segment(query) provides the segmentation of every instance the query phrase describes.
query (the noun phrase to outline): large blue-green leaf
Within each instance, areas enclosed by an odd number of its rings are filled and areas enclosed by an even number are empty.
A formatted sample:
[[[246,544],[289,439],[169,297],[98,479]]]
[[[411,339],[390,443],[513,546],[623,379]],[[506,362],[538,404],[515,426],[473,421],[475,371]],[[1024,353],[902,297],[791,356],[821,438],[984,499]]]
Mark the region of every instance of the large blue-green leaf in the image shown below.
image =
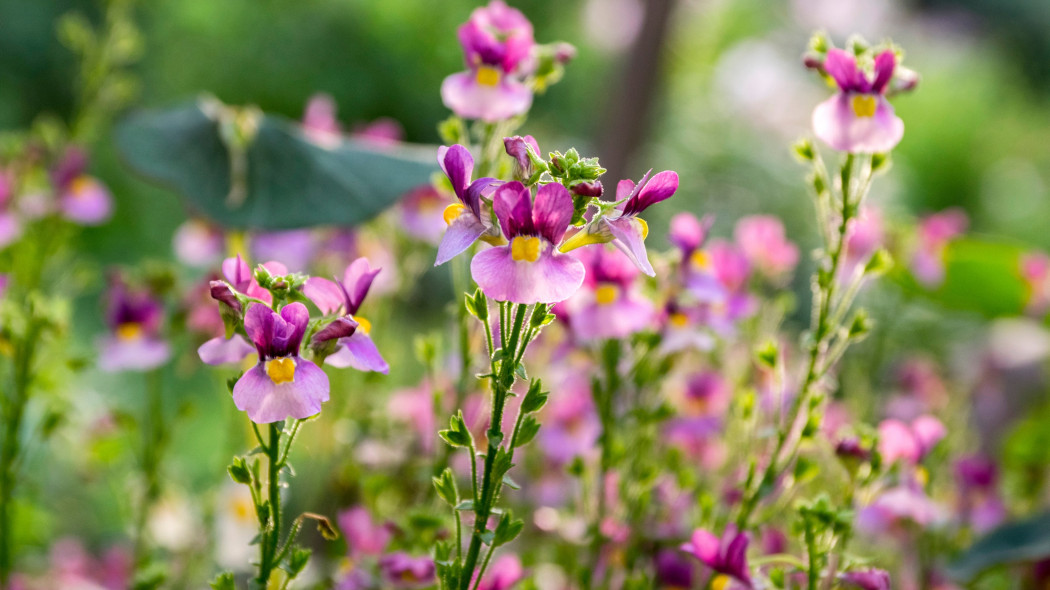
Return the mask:
[[[428,183],[432,173],[438,169],[433,148],[400,146],[387,149],[345,139],[328,148],[310,141],[296,124],[280,116],[258,115],[255,132],[243,151],[230,150],[220,133],[223,123],[196,103],[171,109],[141,111],[126,118],[116,129],[117,147],[128,165],[136,172],[179,193],[192,211],[224,227],[247,229],[288,229],[324,225],[355,225],[368,220],[392,204],[413,187]]]
[[[980,539],[948,566],[948,574],[957,581],[968,582],[987,569],[997,565],[1040,560],[1050,556],[1050,512],[1034,517],[1001,526]]]

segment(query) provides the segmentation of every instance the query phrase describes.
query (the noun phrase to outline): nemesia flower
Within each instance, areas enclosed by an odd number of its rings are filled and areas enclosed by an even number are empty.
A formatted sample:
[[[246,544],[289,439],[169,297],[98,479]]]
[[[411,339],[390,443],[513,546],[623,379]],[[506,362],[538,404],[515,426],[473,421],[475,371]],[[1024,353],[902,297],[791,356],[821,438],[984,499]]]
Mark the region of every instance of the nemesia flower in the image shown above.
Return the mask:
[[[424,382],[417,387],[398,391],[392,394],[387,405],[388,414],[394,419],[404,421],[411,425],[417,434],[423,452],[428,455],[433,452],[436,442],[437,420],[434,410],[434,390],[428,383]]]
[[[567,464],[577,457],[589,457],[595,453],[595,446],[601,433],[601,424],[596,412],[585,373],[567,375],[558,388],[559,395],[551,396],[543,411],[543,426],[537,436],[537,443],[547,459],[556,464],[562,465]]]
[[[1025,312],[1036,316],[1045,314],[1050,307],[1050,257],[1040,251],[1021,255],[1020,261],[1020,274],[1026,288],[1025,305]]]
[[[629,179],[622,180],[618,183],[616,192],[617,204],[612,211],[599,215],[563,244],[562,251],[568,251],[581,246],[593,243],[611,242],[625,253],[632,262],[647,275],[655,277],[655,272],[649,262],[645,247],[644,240],[648,234],[648,224],[638,216],[641,212],[653,205],[669,198],[676,192],[679,182],[678,174],[673,171],[664,171],[650,177],[651,170],[643,176],[637,185]]]
[[[232,289],[252,298],[260,300],[269,305],[272,301],[272,294],[258,284],[248,264],[241,256],[224,259],[222,266],[223,273],[229,284],[219,281],[213,281],[209,283],[212,298],[220,302],[220,307],[227,305],[238,318],[242,318],[243,310]],[[256,348],[237,333],[226,339],[224,334],[218,335],[202,344],[198,349],[198,356],[206,365],[241,364]],[[289,274],[287,268],[279,262],[271,261],[261,265],[272,274],[277,275]]]
[[[408,237],[435,245],[440,244],[447,225],[444,219],[444,211],[446,207],[446,201],[442,196],[433,186],[426,185],[415,189],[406,194],[397,205],[398,217],[398,222]]]
[[[87,165],[87,155],[78,148],[69,148],[52,174],[52,181],[58,196],[58,207],[63,216],[76,223],[83,225],[98,225],[108,220],[112,213],[112,198],[108,190],[96,179],[84,173]]]
[[[524,136],[516,136],[504,138],[505,152],[515,160],[515,173],[517,177],[524,180],[533,175],[533,167],[531,155],[540,156],[540,149],[534,137],[530,135]]]
[[[726,528],[721,539],[705,529],[697,529],[693,532],[690,542],[682,545],[681,550],[691,554],[719,574],[726,575],[751,589],[750,573],[746,555],[749,539],[746,532],[738,532],[735,526],[731,525]]]
[[[889,573],[884,570],[872,568],[861,570],[855,570],[843,573],[838,576],[841,581],[849,586],[863,590],[890,590],[891,586]]]
[[[22,232],[21,223],[17,216],[10,209],[13,200],[14,192],[13,179],[11,174],[1,169],[0,170],[0,250],[19,238]]]
[[[509,182],[496,189],[493,206],[504,235],[510,241],[507,245],[490,248],[475,255],[471,263],[471,274],[481,290],[492,299],[524,304],[541,303],[554,303],[566,299],[578,290],[584,279],[585,271],[582,263],[572,256],[561,253],[557,249],[572,218],[574,209],[571,197],[563,185],[552,183],[539,187],[533,204],[529,189],[519,182]]]
[[[857,266],[866,264],[871,257],[884,243],[885,237],[883,218],[880,210],[876,207],[866,204],[861,207],[857,215],[850,220],[847,230],[842,275],[844,279],[852,275]]]
[[[323,313],[328,314],[341,312],[358,324],[357,328],[350,336],[339,339],[336,350],[326,358],[326,363],[339,368],[352,367],[358,370],[380,372],[385,374],[389,372],[389,366],[383,358],[369,335],[371,323],[357,314],[376,276],[381,269],[371,267],[368,260],[362,256],[347,266],[342,281],[332,281],[319,277],[312,277],[306,281],[302,291]]]
[[[654,566],[659,588],[693,588],[693,565],[680,552],[668,549],[664,549],[657,554],[654,560]]]
[[[619,252],[599,245],[579,250],[574,255],[583,263],[586,270],[584,287],[566,302],[572,319],[570,326],[576,337],[585,340],[623,338],[648,328],[653,318],[654,310],[651,302],[633,292],[632,285],[639,271],[626,256]]]
[[[773,216],[756,215],[742,218],[737,222],[734,234],[735,241],[749,262],[770,280],[777,280],[782,278],[793,270],[799,259],[798,247],[786,239],[783,223],[777,218]]]
[[[526,72],[534,45],[532,25],[520,11],[509,7],[501,0],[493,0],[488,6],[475,9],[468,21],[458,29],[458,37],[464,52],[468,71],[450,75],[443,81],[441,94],[444,104],[460,117],[494,122],[525,113],[532,104],[532,91],[520,80]]]
[[[361,506],[355,506],[338,514],[337,520],[340,530],[346,539],[350,556],[355,559],[362,555],[372,555],[377,556],[383,553],[392,537],[392,533],[388,525],[376,523],[367,509]]]
[[[252,421],[259,424],[276,422],[287,418],[304,419],[320,412],[322,403],[329,399],[329,381],[327,376],[317,365],[299,356],[299,349],[309,321],[309,312],[304,304],[296,302],[287,305],[278,313],[261,304],[253,303],[245,315],[244,326],[249,337],[255,345],[259,356],[258,364],[244,373],[233,388],[233,399],[238,409],[246,412]]]
[[[471,181],[473,171],[474,161],[469,151],[461,145],[454,145],[450,147],[440,146],[437,155],[438,161],[449,180],[456,195],[460,202],[448,206],[445,210],[443,216],[448,227],[438,249],[435,266],[442,264],[469,248],[479,237],[493,243],[500,238],[497,228],[492,226],[488,212],[483,212],[482,193],[500,181],[486,177]]]
[[[188,266],[205,268],[213,265],[221,259],[224,246],[224,237],[222,231],[216,227],[201,220],[195,219],[189,219],[183,223],[176,229],[173,239],[174,251],[177,259]]]
[[[379,559],[379,568],[384,579],[395,588],[420,588],[433,585],[436,569],[433,559],[427,556],[414,557],[404,552],[396,552],[385,555]]]
[[[873,78],[859,67],[854,56],[844,50],[832,48],[828,52],[822,68],[838,86],[839,92],[816,107],[813,113],[812,122],[815,134],[834,149],[852,153],[877,153],[891,151],[903,137],[904,125],[884,96],[895,70],[897,57],[893,50],[886,49],[874,57]]]
[[[513,587],[524,578],[524,569],[519,558],[515,555],[509,554],[500,557],[492,563],[476,587],[479,590],[508,590]]]
[[[272,303],[272,295],[258,284],[248,263],[239,255],[225,259],[221,266],[223,274],[227,281],[235,290],[252,298],[258,299],[268,304]],[[288,269],[283,263],[271,261],[261,265],[274,275],[283,275],[288,274]]]
[[[705,215],[701,220],[689,212],[682,212],[673,216],[670,223],[668,238],[671,243],[678,247],[682,254],[683,265],[704,243],[715,218],[710,215]]]
[[[997,490],[998,478],[998,470],[996,464],[990,458],[980,455],[972,455],[958,459],[955,464],[955,477],[959,493],[959,503],[958,510],[963,519],[971,525],[976,533],[982,534],[991,530],[1003,522],[1007,515],[1006,508]]]
[[[251,253],[258,260],[268,260],[275,261],[290,268],[304,269],[309,267],[318,249],[318,238],[314,231],[306,229],[256,233],[251,240]]]
[[[314,144],[330,149],[337,147],[342,141],[342,131],[341,126],[336,116],[337,107],[334,100],[329,94],[318,93],[311,96],[305,108],[301,124],[303,132]]]
[[[121,278],[117,278],[111,284],[106,296],[108,302],[106,320],[110,333],[99,340],[99,368],[107,372],[125,371],[146,371],[163,365],[170,357],[170,347],[160,336],[164,313],[163,306],[150,292],[139,290],[130,290]]]
[[[878,431],[879,435],[878,450],[885,464],[889,465],[902,458],[912,464],[917,464],[946,434],[946,430],[943,424],[935,417],[928,415],[924,415],[917,418],[909,425],[894,419],[885,420],[879,424]]]
[[[911,270],[920,283],[928,287],[937,287],[944,279],[944,255],[949,242],[966,231],[969,221],[965,212],[958,208],[952,208],[927,216],[919,221],[918,234],[918,243],[911,260]]]
[[[369,123],[363,123],[355,124],[351,132],[351,136],[378,147],[394,145],[402,141],[404,137],[404,130],[400,122],[390,117],[382,117]]]
[[[883,492],[869,505],[858,511],[856,518],[857,529],[872,534],[900,531],[906,523],[914,523],[924,528],[943,522],[946,517],[945,510],[916,486],[908,484],[895,487]]]

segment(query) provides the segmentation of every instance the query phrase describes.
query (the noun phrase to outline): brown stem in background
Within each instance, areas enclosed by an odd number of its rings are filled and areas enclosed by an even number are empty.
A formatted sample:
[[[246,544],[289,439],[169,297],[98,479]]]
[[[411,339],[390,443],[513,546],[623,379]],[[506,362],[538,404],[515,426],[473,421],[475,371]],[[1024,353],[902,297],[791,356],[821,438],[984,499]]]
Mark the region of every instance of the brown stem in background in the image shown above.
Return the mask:
[[[608,171],[604,178],[609,179],[608,187],[614,187],[617,181],[627,177],[629,163],[637,147],[643,142],[660,72],[661,60],[675,0],[644,0],[645,12],[642,27],[630,51],[626,64],[612,86],[609,94],[612,98],[604,115],[598,153],[602,164]],[[606,198],[613,199],[615,191],[606,190]]]

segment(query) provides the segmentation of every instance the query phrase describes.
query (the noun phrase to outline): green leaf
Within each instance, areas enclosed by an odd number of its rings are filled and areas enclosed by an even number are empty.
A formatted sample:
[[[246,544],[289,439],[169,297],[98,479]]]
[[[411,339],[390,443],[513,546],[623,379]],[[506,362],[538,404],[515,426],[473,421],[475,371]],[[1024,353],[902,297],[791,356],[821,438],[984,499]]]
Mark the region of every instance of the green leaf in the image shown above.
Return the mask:
[[[420,146],[379,149],[357,140],[345,139],[329,149],[309,141],[295,122],[276,115],[261,115],[249,134],[226,133],[226,143],[219,134],[230,127],[205,113],[198,102],[169,109],[136,112],[121,122],[115,131],[117,147],[127,165],[138,174],[178,192],[191,210],[226,228],[287,229],[325,225],[356,225],[367,221],[391,205],[412,188],[428,184],[432,173],[438,170],[433,148]],[[228,150],[227,141],[244,148],[240,166]],[[235,184],[244,191],[234,199],[231,189]],[[227,107],[217,112],[238,112]],[[235,171],[243,165],[243,174]]]
[[[1024,562],[1038,561],[1050,556],[1050,512],[1044,514],[1001,526],[980,539],[948,566],[947,571],[950,577],[964,583],[972,580],[983,571],[997,565]]]
[[[517,490],[521,489],[520,485],[516,482],[508,475],[504,475],[502,480],[504,485],[512,489]]]
[[[211,588],[214,590],[236,590],[234,573],[230,572],[223,572],[216,576],[210,583]]]
[[[514,443],[515,447],[521,447],[532,441],[535,437],[540,427],[540,423],[531,415],[526,415],[522,421],[520,426]]]
[[[438,494],[445,502],[451,506],[455,506],[458,498],[458,493],[453,473],[450,468],[445,468],[440,475],[432,478],[436,490]]]
[[[450,418],[450,429],[439,431],[439,436],[443,439],[450,445],[454,447],[468,447],[473,446],[473,440],[472,435],[467,427],[461,410]]]
[[[530,384],[529,389],[521,403],[520,411],[526,414],[531,414],[539,411],[546,403],[549,396],[549,392],[542,391],[542,384],[539,379],[534,379]]]
[[[454,507],[456,511],[474,511],[474,502],[470,500],[464,500]]]
[[[237,483],[244,484],[250,484],[252,480],[252,475],[243,457],[235,457],[232,462],[228,467],[228,471],[232,480]]]
[[[300,574],[307,565],[311,555],[311,550],[295,546],[287,558],[287,561],[283,568],[293,579]]]
[[[493,533],[492,543],[496,546],[499,546],[508,543],[518,536],[523,529],[524,524],[522,520],[514,519],[511,513],[507,510],[501,517]]]

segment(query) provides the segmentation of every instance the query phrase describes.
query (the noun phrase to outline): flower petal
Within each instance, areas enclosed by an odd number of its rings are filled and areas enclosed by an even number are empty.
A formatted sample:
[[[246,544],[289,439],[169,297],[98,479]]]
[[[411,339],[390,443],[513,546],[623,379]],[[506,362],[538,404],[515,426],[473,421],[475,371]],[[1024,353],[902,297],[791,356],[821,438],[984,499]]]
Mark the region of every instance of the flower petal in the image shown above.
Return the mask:
[[[389,365],[381,355],[370,336],[359,331],[346,338],[342,339],[339,346],[334,353],[328,356],[324,362],[339,369],[349,367],[362,371],[371,371],[385,374],[389,373]]]
[[[626,203],[623,210],[625,215],[636,215],[649,207],[670,197],[675,193],[679,185],[679,178],[677,173],[673,171],[661,171],[646,182],[633,198]]]
[[[280,314],[282,319],[293,327],[293,332],[289,335],[287,352],[291,354],[298,354],[301,343],[309,322],[309,312],[305,305],[299,302],[294,302],[282,307]]]
[[[321,409],[321,404],[329,399],[329,381],[327,375],[318,367],[308,360],[297,358],[293,381],[277,385],[267,375],[262,362],[249,370],[236,382],[233,391],[233,397],[236,407],[240,410],[245,411],[253,422],[260,424],[276,422],[288,418],[303,419],[317,414]]]
[[[888,49],[877,55],[874,61],[874,70],[875,78],[871,86],[871,91],[876,93],[883,94],[886,88],[893,75],[896,63],[896,55],[892,50]]]
[[[265,351],[270,345],[273,338],[274,330],[274,321],[276,318],[276,314],[266,306],[258,303],[253,303],[249,307],[244,319],[245,331],[249,338],[258,350],[261,358]]]
[[[303,287],[303,294],[315,304],[322,313],[327,314],[336,313],[345,304],[345,300],[342,290],[333,281],[320,277],[310,277],[305,283]]]
[[[100,339],[98,344],[99,352],[99,368],[105,372],[132,371],[146,371],[160,366],[166,363],[170,356],[170,350],[168,345],[165,341],[153,338],[141,337],[128,340],[111,336],[107,336]]]
[[[493,209],[499,221],[504,235],[508,240],[517,235],[533,235],[537,232],[533,222],[531,194],[528,189],[522,183],[516,181],[506,183],[497,188],[493,200]]]
[[[861,87],[867,83],[857,66],[854,56],[841,49],[833,48],[828,51],[824,66],[826,73],[833,78],[836,83],[843,92],[860,91],[867,91]]]
[[[440,147],[438,153],[438,160],[441,167],[449,179],[455,193],[462,200],[472,177],[474,161],[468,149],[459,144],[448,147]]]
[[[631,260],[641,271],[650,276],[656,275],[647,257],[642,226],[635,217],[620,217],[615,219],[603,219],[606,225],[614,237],[613,244],[628,256]]]
[[[505,76],[499,84],[492,86],[477,84],[473,70],[449,75],[444,81],[441,88],[441,94],[444,105],[461,117],[471,119],[479,119],[489,122],[497,122],[527,112],[532,102],[532,92],[520,82]]]
[[[691,553],[711,568],[717,562],[721,544],[719,538],[709,531],[702,529],[696,529],[693,533],[688,544],[683,546],[682,549]]]
[[[483,251],[475,255],[471,263],[472,276],[479,287],[486,295],[496,300],[527,304],[538,303],[555,303],[568,298],[580,288],[586,271],[581,262],[572,256],[553,253],[551,249],[543,252],[535,262],[517,261],[512,260],[510,247],[504,246]]]
[[[369,290],[376,276],[382,268],[372,268],[366,257],[360,257],[352,262],[346,269],[344,275],[344,285],[349,295],[351,308],[346,311],[352,315],[357,312]]]
[[[851,95],[840,93],[819,104],[813,112],[812,122],[815,134],[823,141],[836,150],[854,153],[878,153],[890,151],[903,138],[904,126],[903,121],[895,115],[892,106],[881,96],[876,96],[877,104],[876,111],[872,117],[857,117],[850,104]]]
[[[240,363],[256,349],[238,334],[234,334],[230,339],[219,337],[213,338],[202,344],[198,349],[198,354],[203,363],[210,365],[218,365]]]
[[[552,244],[558,244],[572,219],[574,211],[573,201],[567,189],[559,183],[549,183],[538,189],[532,213],[533,223],[538,232]]]
[[[459,215],[447,228],[438,249],[435,266],[441,265],[466,250],[486,231],[486,227],[475,217],[464,212]]]

